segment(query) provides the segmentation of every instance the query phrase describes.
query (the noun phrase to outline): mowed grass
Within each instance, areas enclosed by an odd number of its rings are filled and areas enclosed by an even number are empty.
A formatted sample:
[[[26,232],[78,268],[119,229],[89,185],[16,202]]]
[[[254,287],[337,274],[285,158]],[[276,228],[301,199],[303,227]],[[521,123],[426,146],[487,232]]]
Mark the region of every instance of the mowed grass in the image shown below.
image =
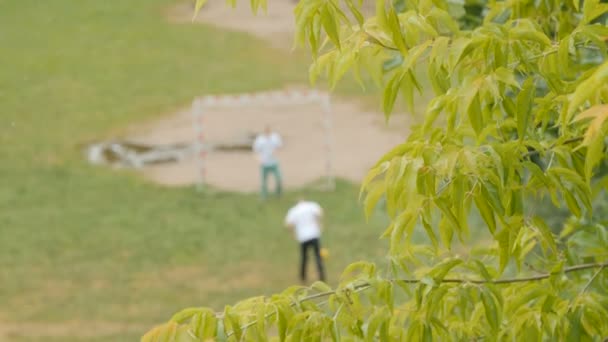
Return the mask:
[[[330,284],[336,282],[345,264],[362,259],[383,261],[384,243],[377,239],[386,223],[380,216],[365,223],[358,201],[357,187],[340,181],[336,192],[326,193],[305,190],[287,193],[284,198],[261,202],[257,196],[214,192],[199,195],[190,188],[168,189],[144,182],[130,173],[92,167],[83,162],[82,148],[87,142],[115,134],[130,124],[157,116],[184,105],[198,94],[248,91],[280,87],[286,83],[305,82],[307,67],[300,57],[275,50],[247,35],[227,32],[200,25],[169,24],[162,15],[173,0],[88,1],[0,1],[0,167],[0,340],[99,341],[130,341],[183,307],[206,305],[221,310],[223,306],[249,296],[274,293],[297,282],[297,245],[281,225],[286,209],[301,195],[319,201],[327,211],[327,230],[324,241],[331,254],[328,264]]]

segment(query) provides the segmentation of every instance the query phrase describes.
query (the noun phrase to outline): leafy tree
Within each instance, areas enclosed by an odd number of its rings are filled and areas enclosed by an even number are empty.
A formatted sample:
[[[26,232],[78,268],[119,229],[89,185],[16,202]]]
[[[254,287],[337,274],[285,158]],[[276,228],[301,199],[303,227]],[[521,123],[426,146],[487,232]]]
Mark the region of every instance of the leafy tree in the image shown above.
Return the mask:
[[[429,84],[435,95],[426,107],[423,123],[412,130],[410,137],[379,160],[362,184],[365,211],[370,214],[382,198],[392,221],[382,236],[389,243],[386,268],[360,261],[347,267],[336,289],[319,282],[309,287],[292,287],[275,296],[246,299],[217,313],[207,308],[188,308],[144,336],[145,341],[238,340],[486,340],[602,340],[608,336],[608,231],[604,217],[605,205],[594,200],[606,187],[606,122],[608,118],[608,77],[606,12],[608,5],[595,0],[575,1],[479,1],[417,0],[394,2],[377,0],[375,16],[366,18],[360,13],[361,0],[302,0],[296,8],[297,41],[312,50],[311,81],[323,75],[332,87],[350,70],[364,86],[367,76],[383,89],[382,105],[388,118],[398,97],[413,111],[416,94]],[[546,216],[538,215],[534,205],[546,198],[566,212],[567,219],[550,230]],[[425,231],[426,241],[415,241],[412,237],[415,230]],[[476,239],[485,236],[482,246],[471,246],[472,233]],[[262,0],[252,0],[253,9],[265,5]],[[385,61],[396,56],[398,61],[387,67]],[[419,79],[419,68],[426,68],[425,79]]]

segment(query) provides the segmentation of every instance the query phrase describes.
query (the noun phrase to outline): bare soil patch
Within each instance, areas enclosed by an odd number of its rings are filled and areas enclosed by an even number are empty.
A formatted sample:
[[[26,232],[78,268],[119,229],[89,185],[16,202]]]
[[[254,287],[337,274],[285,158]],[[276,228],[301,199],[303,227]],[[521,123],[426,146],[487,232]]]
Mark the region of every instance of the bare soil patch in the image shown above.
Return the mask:
[[[285,187],[290,188],[305,186],[325,175],[324,133],[322,123],[322,112],[319,106],[260,106],[249,108],[222,109],[209,111],[206,118],[206,135],[211,144],[245,136],[249,133],[261,131],[265,124],[269,124],[283,136],[285,145],[278,154],[281,164]],[[332,139],[332,168],[335,176],[356,182],[361,180],[368,170],[382,154],[404,140],[409,133],[407,118],[394,116],[388,126],[380,113],[366,110],[359,104],[349,99],[332,99],[333,118]],[[226,29],[246,32],[270,42],[277,48],[288,49],[292,46],[295,1],[270,1],[268,10],[254,15],[247,3],[241,3],[234,9],[219,0],[210,0],[193,21]],[[207,182],[218,189],[248,192],[257,190],[259,185],[259,170],[254,156],[249,152],[216,152],[209,153],[207,160]],[[189,106],[158,120],[133,127],[126,138],[132,141],[145,144],[192,144],[196,138]],[[145,177],[154,182],[169,186],[182,186],[196,183],[200,175],[197,158],[190,157],[175,163],[146,166],[141,171]],[[191,23],[193,16],[193,2],[184,2],[168,9],[166,15],[169,21],[177,23]]]
[[[260,132],[267,122],[284,138],[284,146],[278,153],[283,175],[284,184],[289,188],[306,186],[325,175],[325,139],[321,107],[313,105],[297,106],[259,106],[252,108],[218,109],[206,112],[206,133],[208,141],[212,143],[240,137],[250,132]],[[385,124],[382,114],[364,111],[358,105],[344,101],[338,101],[332,105],[332,169],[335,176],[353,181],[360,181],[367,171],[383,153],[404,140],[408,132],[405,120],[391,120],[392,130]],[[248,192],[257,190],[259,185],[259,167],[252,152],[210,152],[206,158],[207,182],[215,187],[226,190]],[[192,114],[188,107],[181,111],[146,125],[129,136],[129,140],[149,144],[169,144],[190,143],[196,140]],[[181,186],[195,183],[200,175],[197,158],[192,157],[176,163],[147,166],[142,169],[144,176],[153,181],[167,186]]]

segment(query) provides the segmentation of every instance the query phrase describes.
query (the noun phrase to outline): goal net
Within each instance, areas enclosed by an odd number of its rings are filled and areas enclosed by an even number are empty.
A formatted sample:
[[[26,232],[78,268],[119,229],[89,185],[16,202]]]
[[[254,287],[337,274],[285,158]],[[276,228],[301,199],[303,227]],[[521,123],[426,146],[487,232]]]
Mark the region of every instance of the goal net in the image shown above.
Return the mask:
[[[229,95],[207,96],[194,99],[192,106],[193,123],[196,134],[196,147],[197,189],[201,190],[209,184],[224,189],[240,191],[254,191],[258,189],[261,181],[258,162],[251,152],[251,145],[256,135],[262,132],[265,126],[270,126],[272,130],[280,135],[284,144],[277,154],[281,169],[283,184],[289,187],[300,187],[321,180],[324,189],[333,189],[335,185],[332,163],[332,118],[329,94],[314,90],[296,91],[292,90]]]

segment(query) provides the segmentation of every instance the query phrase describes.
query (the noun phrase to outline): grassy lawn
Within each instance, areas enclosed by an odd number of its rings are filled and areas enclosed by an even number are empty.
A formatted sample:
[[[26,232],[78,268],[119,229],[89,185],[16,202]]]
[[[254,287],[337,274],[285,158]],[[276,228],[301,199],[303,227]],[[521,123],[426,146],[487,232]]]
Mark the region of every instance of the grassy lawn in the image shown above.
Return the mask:
[[[89,166],[82,161],[81,146],[87,142],[121,130],[128,124],[163,114],[189,102],[193,95],[266,89],[306,80],[306,65],[299,59],[242,34],[224,32],[199,25],[169,25],[162,16],[171,0],[90,1],[0,1],[0,61],[3,67],[0,77],[0,283],[0,340],[95,341],[133,340],[153,324],[166,320],[174,312],[189,305],[207,305],[218,309],[241,298],[278,291],[296,282],[297,248],[280,224],[286,209],[301,193],[289,193],[282,199],[261,203],[256,196],[221,193],[201,195],[190,189],[166,189],[141,181],[128,172],[119,173]],[[329,215],[325,243],[331,251],[328,267],[332,283],[346,264],[361,259],[382,260],[383,244],[377,238],[386,224],[379,216],[366,224],[357,201],[357,187],[341,182],[335,193],[305,193],[323,204]],[[3,325],[22,324],[23,333],[3,332]]]

